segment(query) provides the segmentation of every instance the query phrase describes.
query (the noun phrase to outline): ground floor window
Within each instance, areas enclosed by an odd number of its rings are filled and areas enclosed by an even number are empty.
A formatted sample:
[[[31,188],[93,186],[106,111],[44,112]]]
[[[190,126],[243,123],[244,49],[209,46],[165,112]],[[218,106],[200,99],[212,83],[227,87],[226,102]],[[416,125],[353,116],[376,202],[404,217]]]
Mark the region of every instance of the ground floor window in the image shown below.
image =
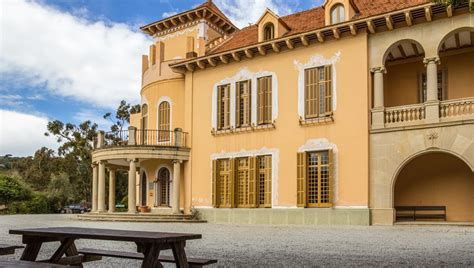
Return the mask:
[[[271,156],[258,156],[256,157],[244,157],[232,159],[221,159],[213,161],[213,206],[219,208],[244,208],[271,207],[271,186],[272,182],[271,173]]]
[[[156,197],[155,202],[155,206],[168,207],[170,206],[170,173],[168,169],[166,168],[161,168],[158,173],[158,177],[156,181],[155,182],[156,186],[155,187],[155,193]]]
[[[325,151],[318,151],[298,153],[297,160],[297,205],[300,207],[328,207],[332,206],[332,177],[333,162],[332,158],[333,153],[330,149]]]

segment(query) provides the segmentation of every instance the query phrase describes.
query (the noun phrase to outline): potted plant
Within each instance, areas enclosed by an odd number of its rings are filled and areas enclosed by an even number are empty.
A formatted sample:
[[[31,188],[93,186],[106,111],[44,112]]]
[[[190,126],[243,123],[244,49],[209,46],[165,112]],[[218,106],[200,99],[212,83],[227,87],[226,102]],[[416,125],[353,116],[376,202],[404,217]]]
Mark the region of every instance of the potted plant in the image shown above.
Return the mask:
[[[145,206],[140,206],[139,209],[140,212],[143,213],[148,212],[148,206],[144,205]]]

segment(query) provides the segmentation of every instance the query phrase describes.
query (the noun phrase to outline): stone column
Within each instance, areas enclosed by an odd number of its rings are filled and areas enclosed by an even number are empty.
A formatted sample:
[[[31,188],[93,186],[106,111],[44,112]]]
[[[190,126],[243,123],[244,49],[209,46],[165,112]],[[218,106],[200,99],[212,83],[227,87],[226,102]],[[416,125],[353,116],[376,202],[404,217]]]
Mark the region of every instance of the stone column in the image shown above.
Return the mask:
[[[425,121],[428,123],[434,123],[439,122],[439,106],[438,93],[437,70],[437,65],[440,64],[440,59],[437,57],[433,57],[431,58],[425,58],[423,61],[427,69],[427,99],[425,103]]]
[[[173,171],[173,193],[172,208],[172,212],[176,214],[180,214],[180,187],[181,167],[181,162],[183,161],[178,160],[174,160],[173,162],[174,166]]]
[[[192,195],[191,178],[192,174],[191,173],[191,163],[190,161],[186,161],[184,165],[184,190],[185,194],[184,203],[184,214],[189,215],[191,215],[192,211],[191,212],[192,202]]]
[[[98,211],[99,213],[104,212],[106,211],[105,202],[105,162],[103,161],[99,161],[98,180]]]
[[[131,213],[135,213],[137,212],[136,207],[136,159],[130,159],[129,162],[128,185],[128,212]]]
[[[97,212],[98,194],[98,168],[97,163],[92,163],[92,167],[93,171],[92,170],[93,175],[92,182],[92,207],[91,211],[93,212]]]
[[[112,168],[110,168],[109,171],[109,207],[108,212],[111,213],[115,212],[115,188],[116,170]]]
[[[373,97],[374,106],[372,110],[372,129],[379,129],[384,127],[384,91],[383,76],[386,71],[384,67],[378,67],[376,68],[372,68],[371,71],[374,74]]]

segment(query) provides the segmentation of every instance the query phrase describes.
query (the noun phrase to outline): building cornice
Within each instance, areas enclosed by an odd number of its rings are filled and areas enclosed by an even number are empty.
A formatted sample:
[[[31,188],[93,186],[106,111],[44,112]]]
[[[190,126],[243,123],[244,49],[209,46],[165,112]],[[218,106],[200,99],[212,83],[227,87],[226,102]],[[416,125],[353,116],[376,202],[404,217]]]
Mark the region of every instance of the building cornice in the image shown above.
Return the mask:
[[[391,31],[396,28],[409,27],[415,24],[430,22],[438,19],[450,17],[468,12],[469,2],[456,7],[441,5],[430,3],[364,18],[354,20],[309,31],[254,44],[223,52],[203,56],[185,60],[169,65],[174,70],[181,73],[198,69],[204,69],[208,67],[214,67],[221,64],[229,64],[232,60],[238,62],[245,58],[253,58],[256,56],[264,56],[269,54],[269,52],[278,53],[283,50],[291,50],[297,47],[303,47],[318,43],[323,43],[329,40],[337,40],[351,36],[355,36],[362,32],[371,34],[375,34],[378,32]]]

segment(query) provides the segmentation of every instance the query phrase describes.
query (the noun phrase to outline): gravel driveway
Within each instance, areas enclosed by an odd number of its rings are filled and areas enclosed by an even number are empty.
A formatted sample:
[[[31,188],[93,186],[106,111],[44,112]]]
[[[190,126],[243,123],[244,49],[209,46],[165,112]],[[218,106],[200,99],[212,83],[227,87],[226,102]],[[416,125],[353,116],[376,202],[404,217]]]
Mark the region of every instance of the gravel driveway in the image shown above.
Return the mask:
[[[326,227],[226,225],[192,223],[192,224],[101,222],[77,221],[73,215],[15,215],[13,216],[0,216],[0,242],[21,244],[20,236],[8,234],[8,230],[14,228],[33,227],[68,226],[106,228],[153,231],[198,233],[203,235],[203,239],[188,242],[186,249],[189,256],[216,258],[220,261],[217,266],[264,267],[357,266],[441,266],[474,267],[474,227],[442,226],[405,226],[383,227],[330,226]],[[136,251],[133,244],[126,243],[80,240],[77,247],[89,247]],[[105,258],[101,262],[88,263],[85,267],[138,267],[141,262],[118,259]],[[58,245],[50,243],[44,245],[40,253],[40,258],[47,258]],[[20,253],[15,256],[0,256],[0,259],[19,258]]]

